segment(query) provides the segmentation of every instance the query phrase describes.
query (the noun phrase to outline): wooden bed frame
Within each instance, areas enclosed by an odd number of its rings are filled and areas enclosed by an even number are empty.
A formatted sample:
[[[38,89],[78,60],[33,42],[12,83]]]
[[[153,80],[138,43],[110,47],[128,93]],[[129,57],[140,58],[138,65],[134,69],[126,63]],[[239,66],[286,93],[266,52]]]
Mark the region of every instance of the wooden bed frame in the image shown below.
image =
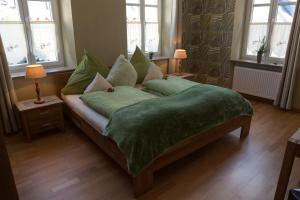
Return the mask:
[[[73,110],[66,106],[66,110],[68,115],[73,122],[95,143],[105,152],[116,162],[132,177],[134,188],[135,196],[139,196],[143,194],[149,190],[153,187],[153,173],[158,170],[187,155],[188,155],[206,145],[219,139],[225,135],[239,128],[242,128],[240,136],[240,140],[246,137],[250,134],[249,133],[251,122],[252,117],[238,117],[228,121],[223,124],[213,128],[206,132],[192,137],[188,139],[181,142],[174,146],[165,153],[155,160],[151,165],[146,168],[136,177],[132,176],[128,170],[127,165],[127,161],[125,155],[121,152],[117,146],[114,141],[109,138],[104,136],[92,127],[87,121],[76,114]]]

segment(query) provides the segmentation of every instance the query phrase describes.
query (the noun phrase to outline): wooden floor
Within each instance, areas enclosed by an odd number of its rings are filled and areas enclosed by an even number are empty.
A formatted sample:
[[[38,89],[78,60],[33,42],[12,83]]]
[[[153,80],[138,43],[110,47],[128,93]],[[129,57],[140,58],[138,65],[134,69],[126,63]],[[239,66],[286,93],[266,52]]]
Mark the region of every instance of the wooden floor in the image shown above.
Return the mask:
[[[198,200],[239,200],[267,200],[273,198],[287,139],[300,127],[300,114],[282,111],[264,103],[253,102],[255,112],[250,137],[241,144],[236,134],[228,135],[223,139],[189,156],[158,172],[155,176],[156,185],[153,190],[140,198],[152,200],[158,199],[187,200],[193,199]],[[7,144],[19,193],[21,200],[68,199],[75,200],[79,199],[90,200],[98,199],[105,200],[122,200],[133,199],[133,192],[129,177],[96,146],[91,143],[73,124],[67,122],[67,131],[63,133],[51,133],[40,136],[31,143],[25,143],[19,135],[8,138]],[[295,186],[300,179],[300,163],[297,159],[293,171],[290,186]]]

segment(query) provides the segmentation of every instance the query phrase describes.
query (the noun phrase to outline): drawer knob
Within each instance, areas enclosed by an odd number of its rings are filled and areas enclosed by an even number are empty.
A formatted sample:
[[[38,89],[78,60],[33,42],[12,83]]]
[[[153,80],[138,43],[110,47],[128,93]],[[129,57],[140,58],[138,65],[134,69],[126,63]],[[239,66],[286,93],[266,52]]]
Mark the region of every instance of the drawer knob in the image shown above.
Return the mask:
[[[49,111],[43,111],[45,112],[41,112],[40,115],[45,115],[49,114]]]
[[[41,126],[43,127],[48,127],[52,125],[52,123],[46,123]]]

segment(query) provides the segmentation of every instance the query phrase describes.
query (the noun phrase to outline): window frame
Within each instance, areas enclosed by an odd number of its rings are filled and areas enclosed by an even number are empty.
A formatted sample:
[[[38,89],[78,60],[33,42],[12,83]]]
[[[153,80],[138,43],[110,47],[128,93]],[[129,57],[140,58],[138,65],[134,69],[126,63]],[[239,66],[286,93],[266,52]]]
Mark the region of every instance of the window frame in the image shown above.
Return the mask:
[[[148,7],[157,7],[158,9],[158,23],[159,37],[158,52],[153,52],[155,56],[159,56],[161,55],[162,43],[162,26],[161,28],[162,20],[162,4],[161,0],[158,0],[158,5],[147,5],[145,4],[145,0],[139,0],[139,4],[135,3],[129,3],[125,2],[126,6],[139,6],[140,8],[140,13],[141,31],[141,49],[145,54],[149,54],[149,52],[146,52],[145,48],[146,38],[146,27],[145,12],[145,8]],[[128,53],[129,57],[133,55],[134,52],[130,53],[129,51]],[[127,31],[127,18],[126,21],[126,33]],[[128,46],[128,35],[127,37],[127,44]],[[126,14],[126,19],[127,17],[127,12]],[[127,51],[128,51],[128,47],[127,46]]]
[[[36,64],[37,64],[35,58],[33,50],[33,40],[31,28],[30,26],[29,15],[28,0],[15,0],[18,2],[20,15],[21,23],[23,26],[25,36],[27,52],[27,56],[28,62],[27,64],[23,64],[11,65],[9,67],[11,73],[15,73],[24,72],[27,65]],[[59,9],[57,0],[49,0],[51,4],[53,19],[55,26],[56,35],[57,43],[57,55],[58,61],[52,62],[39,62],[38,64],[42,64],[45,68],[46,69],[56,67],[60,67],[64,65],[63,46],[62,36],[61,31],[61,26],[60,22]],[[32,1],[41,1],[39,0],[29,0]]]
[[[270,56],[270,48],[272,36],[274,28],[275,23],[286,24],[288,23],[284,22],[276,22],[277,8],[278,10],[279,5],[288,5],[295,4],[292,2],[287,2],[279,3],[279,0],[270,0],[270,5],[269,3],[263,4],[259,4],[259,6],[266,6],[266,5],[270,6],[270,9],[268,18],[268,22],[260,24],[267,24],[267,29],[266,40],[268,52],[264,55],[266,63],[270,63],[283,64],[285,60],[285,58],[273,57]],[[252,15],[254,6],[253,7],[254,1],[255,0],[249,0],[246,5],[247,11],[246,9],[245,26],[243,35],[242,54],[242,59],[251,60],[256,60],[256,56],[254,55],[247,55],[248,40]],[[261,23],[257,23],[255,24],[259,24]],[[293,24],[293,22],[290,23]]]

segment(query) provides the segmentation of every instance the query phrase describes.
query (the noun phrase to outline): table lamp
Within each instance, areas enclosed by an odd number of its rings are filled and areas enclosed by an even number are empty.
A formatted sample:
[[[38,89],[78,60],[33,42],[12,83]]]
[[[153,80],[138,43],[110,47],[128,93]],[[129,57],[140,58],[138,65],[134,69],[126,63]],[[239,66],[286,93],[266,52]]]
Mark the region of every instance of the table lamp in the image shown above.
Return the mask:
[[[33,79],[35,84],[36,89],[37,99],[33,102],[36,104],[43,104],[45,102],[40,96],[40,90],[39,86],[38,79],[40,79],[47,76],[46,72],[43,66],[41,65],[30,65],[26,67],[26,74],[25,78],[28,79]]]
[[[182,49],[177,49],[174,54],[174,58],[177,60],[179,60],[179,66],[178,66],[180,74],[182,72],[181,70],[182,60],[187,58],[187,54],[186,50]]]

